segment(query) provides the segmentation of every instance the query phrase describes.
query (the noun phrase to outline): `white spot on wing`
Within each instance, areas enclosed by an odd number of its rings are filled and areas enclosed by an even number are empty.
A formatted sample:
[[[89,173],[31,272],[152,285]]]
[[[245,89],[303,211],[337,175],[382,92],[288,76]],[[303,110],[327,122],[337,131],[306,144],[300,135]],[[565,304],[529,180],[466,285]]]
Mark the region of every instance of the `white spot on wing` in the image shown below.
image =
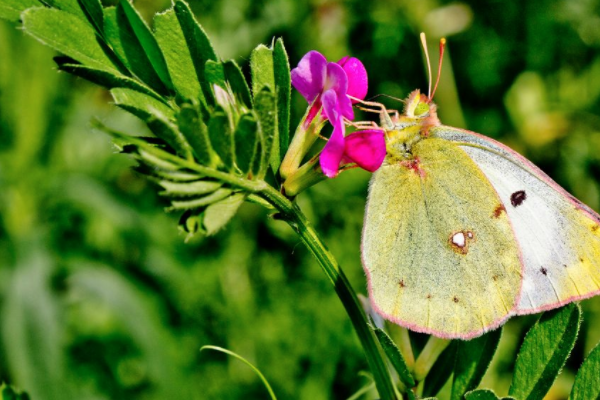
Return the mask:
[[[466,242],[465,236],[463,232],[458,232],[452,236],[452,243],[457,246],[461,248],[462,248],[465,246]]]

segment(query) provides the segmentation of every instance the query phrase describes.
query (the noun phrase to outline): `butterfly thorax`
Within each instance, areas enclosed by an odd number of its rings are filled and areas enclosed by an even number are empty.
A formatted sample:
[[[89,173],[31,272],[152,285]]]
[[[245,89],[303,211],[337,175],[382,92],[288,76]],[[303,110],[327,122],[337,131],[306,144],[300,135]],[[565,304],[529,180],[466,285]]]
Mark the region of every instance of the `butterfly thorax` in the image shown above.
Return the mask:
[[[429,129],[440,125],[436,110],[436,106],[427,96],[420,93],[418,89],[411,93],[405,102],[405,106],[402,114],[391,116],[386,112],[381,114],[381,126],[386,130],[386,139],[387,161],[390,162],[408,160],[413,158],[412,148],[415,144],[429,136]]]

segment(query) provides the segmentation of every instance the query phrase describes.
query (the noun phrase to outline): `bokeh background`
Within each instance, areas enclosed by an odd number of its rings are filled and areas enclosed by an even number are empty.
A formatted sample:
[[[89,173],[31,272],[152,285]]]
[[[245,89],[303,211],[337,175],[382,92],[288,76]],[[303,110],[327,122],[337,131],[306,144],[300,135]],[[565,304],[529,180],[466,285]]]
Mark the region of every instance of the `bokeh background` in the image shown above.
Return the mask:
[[[132,161],[115,153],[108,136],[91,128],[90,121],[94,116],[125,132],[148,134],[140,121],[111,105],[107,91],[55,70],[52,52],[7,22],[0,22],[0,379],[27,389],[34,399],[261,399],[268,397],[257,377],[242,363],[218,353],[198,351],[203,344],[223,346],[245,356],[262,370],[281,399],[346,399],[370,381],[360,373],[368,368],[345,312],[319,267],[287,226],[271,219],[257,206],[245,205],[230,225],[213,238],[197,238],[186,244],[177,229],[178,215],[163,212],[167,202],[157,195],[157,187],[131,171]],[[190,3],[223,59],[233,58],[247,71],[250,52],[255,46],[283,36],[293,67],[304,53],[315,48],[334,61],[348,54],[362,59],[370,75],[369,98],[381,93],[402,98],[415,88],[427,89],[427,77],[417,33],[427,32],[434,65],[440,36],[448,37],[448,47],[437,101],[442,122],[483,133],[516,148],[595,210],[600,208],[600,2],[596,0],[463,1],[207,0],[197,0]],[[360,262],[359,242],[369,174],[353,169],[304,193],[297,199],[342,265],[357,292],[365,293],[365,279]],[[600,341],[600,300],[582,302],[585,313],[580,337],[568,363],[547,399],[566,399],[576,370],[589,350]],[[524,333],[536,316],[515,318],[506,325],[501,346],[483,383],[505,396],[510,382],[515,354]],[[135,1],[147,18],[169,6],[169,1]],[[293,93],[292,127],[307,107],[300,94]],[[391,108],[402,108],[396,100],[378,97]],[[426,338],[414,334],[417,349]]]

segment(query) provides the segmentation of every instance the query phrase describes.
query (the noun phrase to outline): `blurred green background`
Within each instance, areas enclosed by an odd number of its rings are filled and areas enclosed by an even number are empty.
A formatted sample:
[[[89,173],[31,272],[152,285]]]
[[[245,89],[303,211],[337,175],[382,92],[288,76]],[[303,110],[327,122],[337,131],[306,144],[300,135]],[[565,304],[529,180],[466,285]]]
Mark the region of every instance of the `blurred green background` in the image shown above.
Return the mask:
[[[346,399],[370,381],[358,373],[368,368],[345,312],[319,267],[287,225],[267,218],[259,207],[246,204],[231,224],[215,237],[198,238],[185,245],[177,227],[178,215],[163,212],[167,202],[157,195],[157,187],[131,171],[132,160],[116,154],[107,135],[90,128],[92,116],[126,132],[148,134],[140,121],[111,105],[107,91],[55,70],[52,52],[7,22],[0,22],[0,379],[28,390],[34,400],[55,399],[264,399],[268,395],[254,374],[240,362],[216,353],[198,351],[203,344],[223,346],[245,356],[262,370],[281,399]],[[293,67],[305,52],[315,48],[334,61],[348,54],[362,59],[370,75],[369,97],[382,94],[403,98],[416,87],[426,91],[427,79],[417,33],[427,32],[435,65],[439,37],[448,37],[447,55],[436,100],[442,123],[471,129],[505,142],[531,159],[568,190],[596,210],[600,207],[600,1],[594,0],[467,1],[463,2],[395,0],[391,1],[197,0],[190,3],[223,59],[234,58],[247,72],[250,50],[260,43],[270,43],[273,37],[283,37]],[[369,174],[353,169],[302,194],[298,200],[342,265],[358,293],[367,291],[358,249]],[[583,357],[600,339],[600,298],[583,302],[584,320],[580,337],[569,362],[547,399],[565,399]],[[506,395],[516,352],[524,332],[536,316],[514,318],[506,326],[500,350],[482,384]],[[147,17],[170,6],[168,1],[135,1]],[[292,127],[307,107],[301,96],[293,92]],[[391,108],[402,108],[396,100],[378,97]],[[416,346],[425,338],[414,335]]]

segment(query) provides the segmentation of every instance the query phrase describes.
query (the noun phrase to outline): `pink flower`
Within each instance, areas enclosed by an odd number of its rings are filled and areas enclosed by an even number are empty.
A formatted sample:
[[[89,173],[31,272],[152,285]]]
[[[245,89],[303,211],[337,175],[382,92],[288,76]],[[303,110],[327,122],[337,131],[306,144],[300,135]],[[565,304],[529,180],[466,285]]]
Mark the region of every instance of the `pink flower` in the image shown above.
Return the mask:
[[[305,98],[312,105],[304,125],[308,127],[321,108],[323,118],[328,119],[334,127],[334,131],[324,148],[319,159],[322,171],[327,176],[331,178],[337,176],[341,164],[354,163],[360,167],[372,172],[379,168],[385,156],[385,140],[383,131],[379,130],[358,131],[345,138],[345,129],[344,118],[352,120],[354,116],[352,105],[353,101],[347,96],[364,99],[368,89],[368,80],[366,71],[362,63],[358,59],[351,57],[345,57],[336,63],[327,61],[323,55],[316,51],[310,51],[300,61],[297,67],[291,71],[292,84]]]

